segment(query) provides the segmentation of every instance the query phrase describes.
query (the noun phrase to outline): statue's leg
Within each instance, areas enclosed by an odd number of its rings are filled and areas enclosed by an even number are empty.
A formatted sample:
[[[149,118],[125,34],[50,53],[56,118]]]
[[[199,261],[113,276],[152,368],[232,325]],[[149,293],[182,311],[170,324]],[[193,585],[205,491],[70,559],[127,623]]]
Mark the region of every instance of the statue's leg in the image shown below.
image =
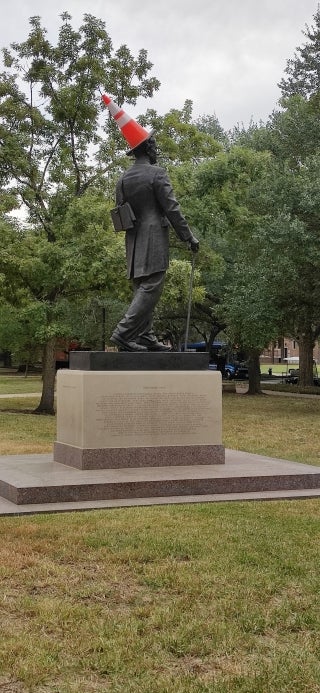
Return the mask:
[[[134,296],[132,301],[125,315],[118,324],[112,336],[115,338],[120,337],[123,342],[134,342],[138,339],[139,335],[150,334],[152,329],[153,312],[160,298],[163,289],[165,278],[165,272],[159,272],[146,277],[141,277],[133,280]]]

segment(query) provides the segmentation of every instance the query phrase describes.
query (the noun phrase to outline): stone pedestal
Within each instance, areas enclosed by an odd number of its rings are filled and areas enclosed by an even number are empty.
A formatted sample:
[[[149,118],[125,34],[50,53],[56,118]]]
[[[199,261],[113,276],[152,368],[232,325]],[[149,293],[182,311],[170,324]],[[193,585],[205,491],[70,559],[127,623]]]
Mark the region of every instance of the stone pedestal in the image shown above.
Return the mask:
[[[202,370],[99,370],[64,369],[57,372],[57,439],[54,446],[54,461],[82,469],[107,469],[126,468],[223,464],[225,460],[224,449],[222,445],[222,394],[221,373],[202,368]]]

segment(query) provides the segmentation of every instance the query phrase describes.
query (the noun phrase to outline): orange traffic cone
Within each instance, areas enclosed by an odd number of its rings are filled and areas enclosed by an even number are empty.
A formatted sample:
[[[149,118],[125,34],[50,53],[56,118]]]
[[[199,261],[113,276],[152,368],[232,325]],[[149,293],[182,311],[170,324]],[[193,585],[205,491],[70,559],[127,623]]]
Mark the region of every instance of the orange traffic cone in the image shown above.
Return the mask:
[[[121,108],[107,95],[102,95],[102,99],[108,108],[110,113],[116,122],[120,130],[130,147],[130,151],[126,154],[130,154],[132,150],[151,137],[154,131],[149,132],[138,123]]]

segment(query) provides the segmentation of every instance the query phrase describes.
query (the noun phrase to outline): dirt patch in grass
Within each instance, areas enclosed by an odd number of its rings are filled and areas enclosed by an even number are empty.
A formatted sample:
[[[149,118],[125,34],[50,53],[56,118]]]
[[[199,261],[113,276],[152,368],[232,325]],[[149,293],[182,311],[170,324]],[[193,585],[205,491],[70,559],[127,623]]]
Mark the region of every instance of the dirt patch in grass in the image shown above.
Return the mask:
[[[18,681],[13,681],[5,677],[0,676],[0,692],[3,693],[27,693],[27,689]]]

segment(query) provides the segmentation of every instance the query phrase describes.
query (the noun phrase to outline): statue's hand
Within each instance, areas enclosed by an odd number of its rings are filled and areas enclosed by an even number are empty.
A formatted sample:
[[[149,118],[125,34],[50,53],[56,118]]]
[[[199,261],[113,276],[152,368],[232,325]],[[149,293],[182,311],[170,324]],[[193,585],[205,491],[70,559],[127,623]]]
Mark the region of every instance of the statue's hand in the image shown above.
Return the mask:
[[[199,241],[193,236],[191,240],[189,242],[189,247],[191,251],[195,253],[198,252],[199,248]]]

